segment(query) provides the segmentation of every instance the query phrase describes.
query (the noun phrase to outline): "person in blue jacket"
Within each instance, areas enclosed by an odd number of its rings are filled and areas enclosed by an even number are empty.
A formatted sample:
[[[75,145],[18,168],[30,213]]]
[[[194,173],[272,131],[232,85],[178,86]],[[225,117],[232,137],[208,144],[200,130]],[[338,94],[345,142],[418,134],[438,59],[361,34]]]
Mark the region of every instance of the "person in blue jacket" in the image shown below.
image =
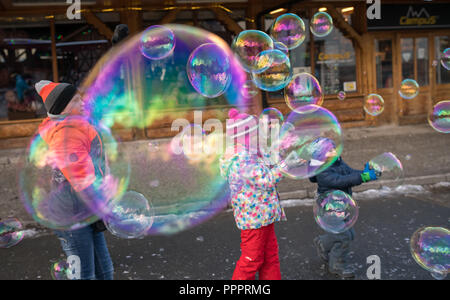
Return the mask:
[[[309,178],[312,183],[317,183],[318,187],[317,191],[319,200],[324,196],[326,192],[334,190],[340,190],[352,196],[352,187],[370,181],[377,179],[377,175],[374,170],[370,169],[367,162],[364,170],[355,170],[350,167],[339,157],[332,165],[314,177]],[[323,260],[328,263],[328,269],[330,273],[337,275],[343,278],[350,278],[354,277],[354,272],[351,268],[348,261],[348,257],[350,245],[354,239],[355,235],[354,229],[352,228],[340,234],[326,233],[316,237],[313,241],[319,256]],[[325,138],[319,138],[319,143],[334,143],[330,140]],[[319,151],[319,155],[323,155],[323,151]]]

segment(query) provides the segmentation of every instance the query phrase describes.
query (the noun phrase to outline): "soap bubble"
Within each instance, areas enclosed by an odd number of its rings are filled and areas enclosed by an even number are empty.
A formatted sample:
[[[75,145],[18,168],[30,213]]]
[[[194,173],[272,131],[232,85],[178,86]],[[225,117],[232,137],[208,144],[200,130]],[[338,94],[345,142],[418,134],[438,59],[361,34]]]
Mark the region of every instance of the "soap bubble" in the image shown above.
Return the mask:
[[[340,190],[334,190],[318,197],[313,207],[315,222],[324,230],[331,233],[338,234],[346,231],[353,227],[357,220],[359,212],[359,209],[356,203],[351,196]]]
[[[271,35],[273,39],[284,44],[289,50],[295,49],[303,43],[306,37],[305,25],[302,19],[296,15],[291,13],[287,13],[280,16],[276,19],[272,26],[271,31]]]
[[[281,51],[287,55],[289,58],[289,50],[286,45],[280,42],[274,42],[274,48]]]
[[[68,274],[70,271],[70,267],[69,263],[65,260],[63,260],[52,264],[50,271],[51,275],[51,276],[53,280],[68,280]]]
[[[450,270],[450,232],[448,229],[441,227],[421,227],[412,236],[410,242],[410,250],[413,258],[421,267],[430,272],[435,279],[444,279]]]
[[[446,48],[443,52],[441,56],[441,64],[445,69],[450,70],[450,48]]]
[[[403,80],[400,87],[399,94],[402,98],[407,99],[412,99],[416,97],[418,95],[419,91],[419,86],[417,82],[415,80],[411,79],[407,79]]]
[[[366,113],[373,116],[377,116],[383,112],[384,108],[384,100],[380,95],[376,94],[369,94],[365,99],[364,105],[364,109]]]
[[[285,92],[284,94],[286,103],[291,110],[295,111],[298,109],[308,105],[314,105],[321,106],[323,102],[324,96],[320,85],[318,80],[312,75],[308,73],[301,73],[293,76],[291,81],[289,83],[285,88]]]
[[[324,37],[331,33],[333,29],[333,21],[331,17],[328,13],[324,12],[317,12],[313,17],[310,22],[310,29],[312,33],[313,34],[318,37]]]
[[[432,111],[428,117],[428,121],[431,127],[435,130],[442,133],[450,133],[450,100],[445,100],[447,101],[442,101],[438,103],[434,106]]]
[[[337,95],[338,99],[340,100],[344,100],[346,97],[346,93],[343,91],[339,91]]]
[[[281,125],[284,120],[284,116],[278,109],[270,107],[265,109],[264,109],[260,115],[260,119],[262,119],[267,118],[267,119],[269,122],[269,124],[274,121],[278,123],[281,127]]]
[[[112,214],[105,220],[105,224],[109,231],[116,236],[127,239],[138,238],[144,236],[153,224],[154,212],[151,202],[145,198],[142,194],[134,191],[128,191],[120,198],[116,198],[110,204]]]
[[[21,242],[24,237],[24,232],[22,229],[22,225],[20,221],[14,218],[9,218],[0,222],[0,248],[9,248],[14,246]]]
[[[187,159],[197,161],[203,159],[206,154],[206,152],[204,148],[205,134],[202,127],[196,124],[191,124],[184,128],[181,140],[183,153]]]
[[[82,84],[86,103],[85,110],[90,118],[111,127],[118,128],[118,132],[131,135],[138,129],[148,138],[156,138],[175,133],[176,137],[170,141],[160,141],[157,152],[149,146],[149,141],[139,140],[132,143],[120,143],[119,148],[129,153],[129,184],[125,190],[131,190],[141,193],[147,199],[151,200],[155,213],[153,224],[146,234],[151,235],[161,235],[174,234],[191,228],[211,218],[228,205],[229,194],[227,182],[220,174],[220,163],[218,154],[195,157],[185,155],[183,151],[175,153],[173,149],[183,150],[182,137],[184,128],[192,123],[200,124],[201,120],[210,119],[211,106],[233,106],[245,110],[253,103],[244,97],[242,91],[248,75],[241,66],[240,62],[226,42],[217,35],[200,28],[177,24],[163,25],[174,33],[176,46],[170,56],[164,59],[150,60],[144,57],[139,50],[140,41],[139,36],[129,38],[118,47],[112,48],[95,66]],[[224,93],[215,98],[209,98],[197,93],[188,78],[187,65],[190,56],[199,46],[212,43],[220,47],[229,59],[231,78],[229,86]],[[209,143],[214,144],[215,136],[210,133],[203,146],[203,150],[209,149]],[[157,178],[159,182],[158,188],[154,188],[149,184]],[[178,127],[174,125],[177,120],[183,121]],[[203,117],[197,117],[197,113],[204,113]],[[169,125],[161,130],[162,124]]]
[[[241,91],[242,96],[247,99],[250,99],[258,95],[259,94],[259,90],[256,86],[252,80],[247,80],[244,84]]]
[[[317,175],[335,162],[342,152],[342,134],[341,127],[336,118],[331,112],[324,108],[315,105],[299,107],[296,111],[292,111],[287,117],[281,129],[279,143],[276,148],[280,156],[280,160],[284,162],[282,172],[288,176],[295,179],[305,179]]]
[[[273,41],[270,36],[263,32],[258,30],[246,30],[241,32],[234,40],[232,44],[232,49],[236,54],[243,68],[248,72],[259,72],[267,68],[270,63],[262,61],[260,61],[260,57],[258,57],[258,54],[264,51],[273,49],[274,47]]]
[[[140,46],[140,50],[142,54],[147,58],[153,60],[158,60],[163,59],[167,57],[172,54],[175,47],[175,40],[174,33],[170,29],[163,26],[158,25],[154,25],[146,29],[141,35]]]
[[[266,60],[271,62],[270,66],[262,72],[258,73],[252,72],[252,78],[256,86],[261,89],[267,91],[275,91],[279,90],[283,88],[288,84],[292,77],[292,71],[290,61],[288,57],[282,51],[278,50],[267,50],[269,51],[264,51],[257,55],[257,60]]]
[[[369,161],[370,168],[374,170],[378,178],[380,178],[384,180],[388,180],[401,181],[404,175],[403,172],[403,168],[402,164],[398,158],[394,154],[390,152],[386,152],[379,155]]]
[[[213,98],[223,94],[230,85],[231,79],[230,63],[227,53],[222,48],[217,45],[212,43],[208,43],[200,46],[194,50],[189,58],[187,65],[187,72],[190,82],[197,92],[206,97]]]

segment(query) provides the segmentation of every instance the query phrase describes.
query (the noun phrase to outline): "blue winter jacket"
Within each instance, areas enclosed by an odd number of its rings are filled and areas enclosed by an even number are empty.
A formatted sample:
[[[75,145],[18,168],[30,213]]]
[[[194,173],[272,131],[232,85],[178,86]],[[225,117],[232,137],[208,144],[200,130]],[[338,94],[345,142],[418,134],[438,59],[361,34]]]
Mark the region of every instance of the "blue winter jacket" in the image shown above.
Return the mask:
[[[318,191],[317,189],[319,195],[327,192],[331,190],[340,190],[352,196],[352,187],[359,185],[363,182],[361,176],[362,171],[352,169],[339,157],[335,162],[335,163],[322,172],[315,176],[310,178],[309,177],[310,181],[318,184]]]

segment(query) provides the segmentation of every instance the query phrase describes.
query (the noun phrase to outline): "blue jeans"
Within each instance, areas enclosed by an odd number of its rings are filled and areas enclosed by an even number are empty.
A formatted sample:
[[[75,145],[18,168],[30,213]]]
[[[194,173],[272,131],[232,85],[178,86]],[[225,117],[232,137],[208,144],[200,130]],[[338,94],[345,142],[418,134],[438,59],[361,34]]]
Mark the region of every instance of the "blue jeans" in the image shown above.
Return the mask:
[[[56,230],[54,231],[60,240],[63,249],[67,257],[72,255],[76,255],[80,258],[81,268],[81,280],[91,280],[95,279],[100,280],[112,280],[114,271],[112,262],[106,243],[103,232],[94,232],[94,229],[90,226],[79,229],[70,231],[62,231]]]

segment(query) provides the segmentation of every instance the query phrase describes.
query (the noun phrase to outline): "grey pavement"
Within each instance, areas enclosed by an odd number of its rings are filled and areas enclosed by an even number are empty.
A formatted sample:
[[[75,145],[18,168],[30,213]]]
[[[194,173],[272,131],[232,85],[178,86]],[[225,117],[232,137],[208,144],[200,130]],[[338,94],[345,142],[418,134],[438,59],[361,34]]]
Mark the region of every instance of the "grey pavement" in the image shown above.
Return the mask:
[[[351,248],[352,265],[356,272],[356,279],[367,280],[367,256],[378,255],[381,263],[381,279],[388,280],[404,279],[409,280],[419,279],[432,280],[433,278],[414,261],[409,251],[409,241],[413,233],[422,226],[439,226],[448,227],[450,215],[450,205],[448,197],[450,185],[433,185],[419,191],[410,190],[370,197],[363,193],[355,195],[360,208],[359,218],[355,225],[356,237]],[[235,263],[240,254],[239,241],[239,231],[236,227],[231,211],[225,211],[199,226],[177,234],[168,236],[147,236],[143,239],[129,240],[120,239],[107,232],[106,237],[115,267],[115,279],[122,280],[137,279],[175,279],[210,280],[231,278]],[[276,233],[278,238],[282,277],[288,280],[309,279],[320,280],[332,280],[338,278],[327,273],[325,265],[317,256],[311,240],[323,231],[315,224],[311,205],[304,205],[286,208],[287,221],[276,223]],[[44,233],[39,236],[23,240],[20,244],[8,249],[0,249],[0,279],[51,279],[49,270],[52,263],[64,258],[57,238],[50,234]]]

